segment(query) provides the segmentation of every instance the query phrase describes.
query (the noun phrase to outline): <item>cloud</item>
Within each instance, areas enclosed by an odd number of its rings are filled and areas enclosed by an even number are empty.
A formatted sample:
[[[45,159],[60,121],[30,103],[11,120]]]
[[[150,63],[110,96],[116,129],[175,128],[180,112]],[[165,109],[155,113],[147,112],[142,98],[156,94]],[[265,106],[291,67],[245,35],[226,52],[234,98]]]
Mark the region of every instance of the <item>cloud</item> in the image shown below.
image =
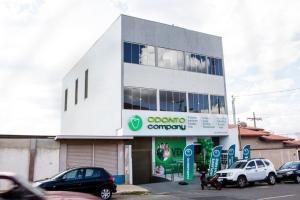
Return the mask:
[[[91,0],[87,1],[79,0],[3,0],[0,4],[0,89],[1,93],[0,118],[4,125],[0,125],[0,133],[12,132],[17,133],[58,133],[60,129],[60,118],[61,84],[62,78],[79,59],[121,13],[174,25],[206,33],[222,36],[223,40],[224,56],[228,96],[246,94],[299,87],[300,31],[299,13],[300,1],[268,0],[233,0],[229,1],[219,0],[170,1],[164,0],[143,1],[137,0]],[[263,116],[263,121],[258,123],[262,127],[275,131],[288,132],[300,132],[294,119],[300,109],[297,103],[300,91],[287,94],[238,98],[236,102],[238,117],[244,121],[255,112]],[[229,110],[231,114],[231,101],[228,97]]]

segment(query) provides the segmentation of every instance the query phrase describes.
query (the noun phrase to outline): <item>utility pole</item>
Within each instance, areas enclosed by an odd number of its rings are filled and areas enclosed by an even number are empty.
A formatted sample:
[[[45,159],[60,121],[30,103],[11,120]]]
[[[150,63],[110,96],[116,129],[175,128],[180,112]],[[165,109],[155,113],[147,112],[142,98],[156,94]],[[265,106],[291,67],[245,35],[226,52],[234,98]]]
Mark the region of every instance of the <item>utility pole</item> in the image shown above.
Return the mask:
[[[232,94],[232,105],[233,119],[234,125],[236,125],[236,118],[235,105],[235,98]]]
[[[256,128],[256,121],[262,121],[262,118],[261,117],[257,117],[255,116],[255,112],[253,112],[253,117],[252,118],[248,117],[247,119],[255,121],[254,122],[254,128]]]

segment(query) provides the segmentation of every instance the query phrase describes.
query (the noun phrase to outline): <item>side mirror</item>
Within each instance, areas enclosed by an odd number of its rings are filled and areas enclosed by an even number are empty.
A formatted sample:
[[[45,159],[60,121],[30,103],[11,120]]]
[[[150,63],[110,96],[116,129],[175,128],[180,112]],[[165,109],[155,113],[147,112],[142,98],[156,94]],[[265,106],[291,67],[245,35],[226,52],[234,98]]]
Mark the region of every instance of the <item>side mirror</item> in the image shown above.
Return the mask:
[[[246,170],[250,170],[254,168],[251,167],[246,167]]]

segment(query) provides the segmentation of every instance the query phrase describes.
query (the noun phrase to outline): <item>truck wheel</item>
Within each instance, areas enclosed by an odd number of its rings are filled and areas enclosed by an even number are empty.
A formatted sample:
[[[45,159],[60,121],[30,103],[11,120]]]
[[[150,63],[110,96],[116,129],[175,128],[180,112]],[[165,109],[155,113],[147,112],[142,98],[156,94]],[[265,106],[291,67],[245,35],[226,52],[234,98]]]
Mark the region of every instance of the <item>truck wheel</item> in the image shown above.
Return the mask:
[[[246,186],[247,182],[247,180],[245,176],[239,176],[237,180],[237,184],[239,188],[244,188]]]

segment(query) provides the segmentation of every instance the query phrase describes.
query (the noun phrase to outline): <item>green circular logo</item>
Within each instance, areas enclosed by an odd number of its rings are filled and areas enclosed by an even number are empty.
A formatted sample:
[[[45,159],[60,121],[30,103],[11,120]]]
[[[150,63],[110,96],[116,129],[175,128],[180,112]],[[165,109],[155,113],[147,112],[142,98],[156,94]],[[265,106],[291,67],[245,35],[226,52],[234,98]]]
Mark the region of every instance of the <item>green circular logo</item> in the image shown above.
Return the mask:
[[[128,124],[129,128],[133,131],[137,131],[141,129],[143,124],[142,118],[140,116],[136,115],[133,116],[129,119]]]

